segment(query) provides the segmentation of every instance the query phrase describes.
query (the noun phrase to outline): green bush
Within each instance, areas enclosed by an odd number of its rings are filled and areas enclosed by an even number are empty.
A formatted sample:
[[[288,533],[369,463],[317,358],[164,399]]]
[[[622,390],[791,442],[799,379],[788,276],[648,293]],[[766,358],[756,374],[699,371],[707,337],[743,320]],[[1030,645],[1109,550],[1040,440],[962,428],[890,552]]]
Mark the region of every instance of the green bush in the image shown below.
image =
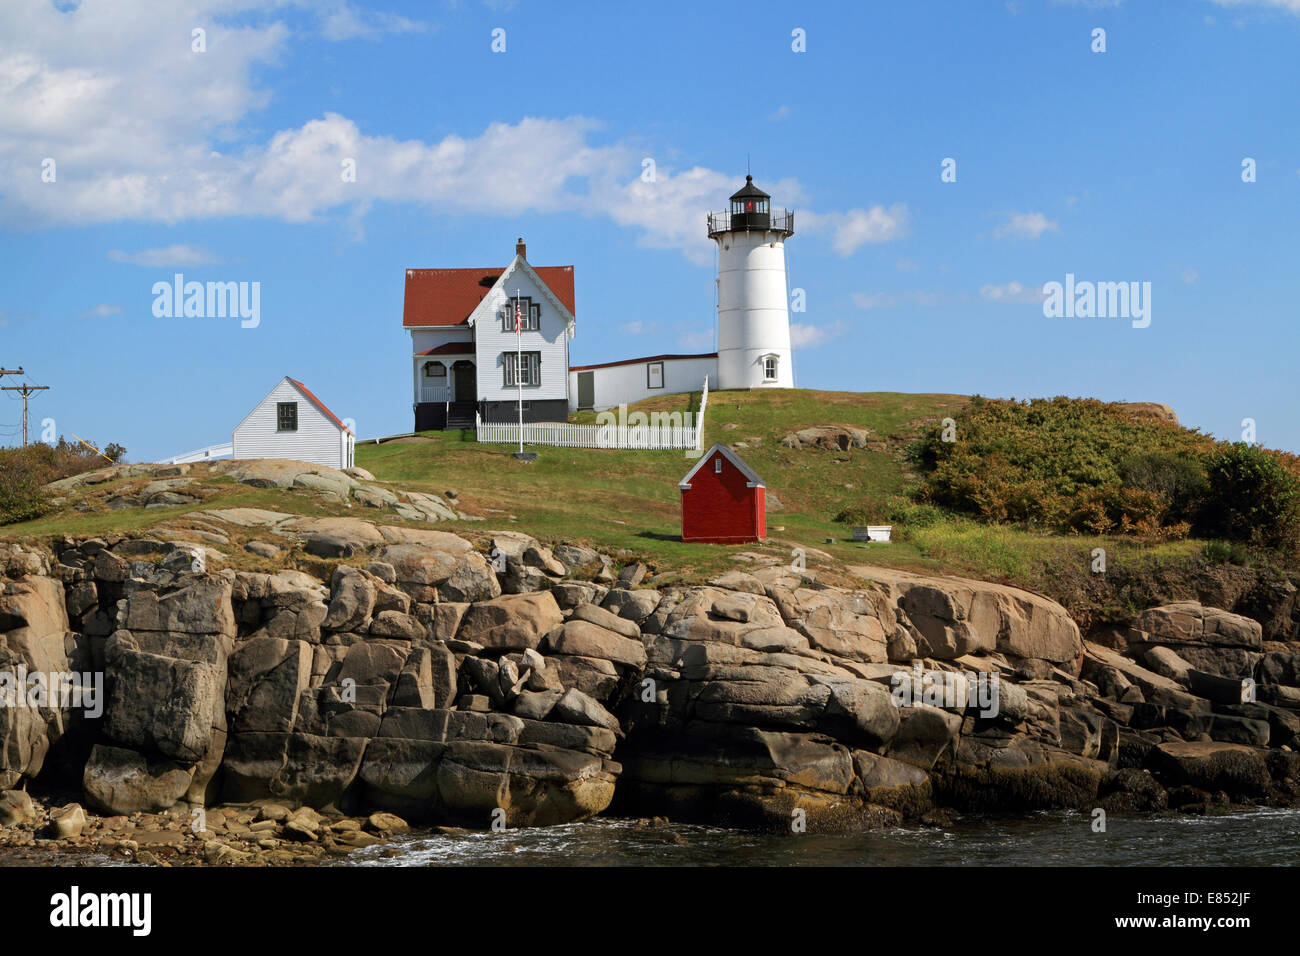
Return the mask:
[[[1217,564],[1230,564],[1242,566],[1248,566],[1253,562],[1250,553],[1241,543],[1215,540],[1207,542],[1203,548],[1203,554],[1207,561]]]
[[[1200,524],[1205,533],[1233,541],[1240,541],[1288,551],[1295,550],[1300,529],[1300,481],[1277,454],[1243,442],[1222,445],[1209,457],[1207,468],[1208,493]]]
[[[1165,503],[1165,518],[1167,522],[1194,521],[1204,506],[1208,483],[1204,463],[1189,453],[1172,453],[1161,451],[1144,451],[1129,456],[1120,464],[1120,478],[1125,486],[1159,495]]]
[[[1250,445],[1215,442],[1197,431],[1134,416],[1122,407],[1090,399],[993,400],[977,397],[955,417],[946,442],[942,423],[929,427],[909,450],[913,462],[923,473],[916,501],[969,515],[985,523],[1007,523],[1082,534],[1121,534],[1160,539],[1179,538],[1190,533],[1285,551],[1300,549],[1300,458]]]
[[[1091,399],[1056,398],[1027,401],[976,398],[955,419],[951,441],[945,441],[942,424],[930,427],[910,449],[911,459],[924,472],[917,499],[995,523],[1011,523],[1077,532],[1102,533],[1113,531],[1144,533],[1166,528],[1180,529],[1197,498],[1198,459],[1213,445],[1210,439],[1194,431],[1135,417],[1121,407]]]
[[[884,500],[878,496],[869,494],[859,498],[857,502],[843,509],[834,516],[833,521],[854,526],[876,525],[886,523],[886,515],[889,507]]]
[[[39,517],[50,510],[52,497],[45,487],[50,482],[108,465],[104,458],[82,445],[69,443],[61,436],[56,446],[37,442],[24,448],[0,448],[0,525],[10,524]],[[111,443],[104,451],[116,462],[125,455],[125,447]]]

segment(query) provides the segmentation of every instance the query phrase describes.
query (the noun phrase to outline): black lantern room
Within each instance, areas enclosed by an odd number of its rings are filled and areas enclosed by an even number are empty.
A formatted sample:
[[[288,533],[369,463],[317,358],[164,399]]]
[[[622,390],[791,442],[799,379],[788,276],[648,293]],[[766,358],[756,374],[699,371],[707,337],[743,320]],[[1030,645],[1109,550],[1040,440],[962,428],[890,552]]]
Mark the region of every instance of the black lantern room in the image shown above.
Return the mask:
[[[731,224],[733,229],[767,229],[770,225],[770,196],[753,184],[752,176],[747,175],[745,185],[730,197]]]
[[[730,205],[728,213],[710,214],[708,224],[710,238],[725,232],[774,231],[787,236],[793,234],[793,214],[786,210],[780,210],[774,215],[770,205],[770,196],[753,184],[753,177],[747,174],[745,185],[730,197]]]

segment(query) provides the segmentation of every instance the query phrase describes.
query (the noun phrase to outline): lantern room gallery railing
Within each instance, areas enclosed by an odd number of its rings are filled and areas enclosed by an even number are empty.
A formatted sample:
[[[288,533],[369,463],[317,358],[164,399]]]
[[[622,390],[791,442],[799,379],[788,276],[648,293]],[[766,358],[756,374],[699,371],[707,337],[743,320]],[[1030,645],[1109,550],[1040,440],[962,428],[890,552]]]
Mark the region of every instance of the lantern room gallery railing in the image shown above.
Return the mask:
[[[781,233],[788,237],[794,233],[794,212],[782,209],[766,213],[755,212],[733,213],[725,211],[708,214],[708,234],[710,238],[726,232],[745,231],[773,231]]]

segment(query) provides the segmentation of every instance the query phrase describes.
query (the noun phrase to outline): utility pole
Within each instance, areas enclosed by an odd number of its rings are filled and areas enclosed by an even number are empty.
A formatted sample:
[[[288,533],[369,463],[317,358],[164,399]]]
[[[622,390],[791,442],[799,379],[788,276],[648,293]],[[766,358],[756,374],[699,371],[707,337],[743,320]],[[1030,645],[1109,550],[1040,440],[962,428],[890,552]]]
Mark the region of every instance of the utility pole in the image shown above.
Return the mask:
[[[24,383],[22,386],[6,386],[1,390],[20,392],[23,400],[23,448],[27,447],[28,443],[28,404],[30,396],[37,391],[48,390],[49,386],[31,386]]]
[[[0,376],[17,374],[18,375],[26,374],[21,366],[18,368],[13,370],[0,368]]]

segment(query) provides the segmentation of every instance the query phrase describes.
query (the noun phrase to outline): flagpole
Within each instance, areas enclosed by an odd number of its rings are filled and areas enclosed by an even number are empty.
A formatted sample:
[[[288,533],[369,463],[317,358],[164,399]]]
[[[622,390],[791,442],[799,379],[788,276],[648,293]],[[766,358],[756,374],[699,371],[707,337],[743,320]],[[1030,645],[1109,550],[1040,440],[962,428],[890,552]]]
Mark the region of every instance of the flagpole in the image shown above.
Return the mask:
[[[522,402],[522,348],[521,343],[522,323],[520,313],[520,298],[518,287],[516,291],[515,314],[515,322],[517,337],[517,361],[516,374],[518,401],[519,440],[519,454],[523,455],[523,425]]]

